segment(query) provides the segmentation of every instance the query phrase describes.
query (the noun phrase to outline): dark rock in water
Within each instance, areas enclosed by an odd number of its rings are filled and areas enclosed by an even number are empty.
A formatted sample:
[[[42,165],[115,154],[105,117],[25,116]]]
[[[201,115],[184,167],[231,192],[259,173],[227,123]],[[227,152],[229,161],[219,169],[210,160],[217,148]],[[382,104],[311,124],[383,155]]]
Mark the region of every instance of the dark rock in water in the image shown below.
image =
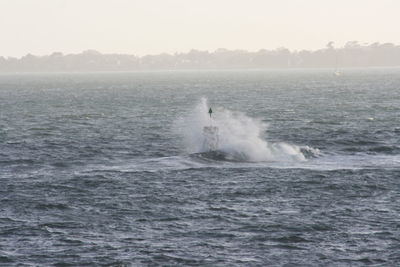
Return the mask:
[[[192,157],[205,160],[216,161],[238,162],[249,162],[248,158],[246,156],[239,153],[227,153],[220,150],[214,150],[216,151],[212,151],[197,153],[195,153],[191,155]]]

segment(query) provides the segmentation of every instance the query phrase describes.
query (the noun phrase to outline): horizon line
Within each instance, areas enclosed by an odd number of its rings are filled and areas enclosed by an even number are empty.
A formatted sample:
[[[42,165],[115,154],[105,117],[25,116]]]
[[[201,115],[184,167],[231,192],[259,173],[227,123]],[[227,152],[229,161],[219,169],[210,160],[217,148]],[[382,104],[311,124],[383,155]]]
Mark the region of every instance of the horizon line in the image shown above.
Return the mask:
[[[327,49],[331,49],[338,50],[347,48],[352,47],[366,47],[374,45],[387,45],[400,46],[400,44],[396,44],[391,42],[371,42],[373,43],[354,41],[347,41],[343,46],[334,47],[334,42],[330,41],[323,47],[316,49],[290,49],[286,47],[282,46],[271,49],[265,48],[261,48],[257,50],[248,50],[240,48],[230,49],[221,47],[213,50],[192,48],[186,51],[176,51],[172,53],[170,52],[151,53],[142,55],[138,55],[133,53],[115,52],[100,52],[99,50],[91,48],[89,49],[84,49],[79,52],[64,52],[55,50],[55,51],[45,54],[38,55],[28,52],[27,54],[20,56],[12,56],[0,55],[0,58],[8,59],[12,58],[17,59],[21,59],[28,56],[41,57],[52,56],[50,55],[59,54],[60,56],[77,55],[88,53],[103,55],[115,55],[134,56],[140,58],[149,56],[153,56],[168,55],[173,56],[181,54],[188,54],[192,52],[205,52],[210,54],[214,53],[225,52],[235,52],[256,53],[264,51],[274,51],[285,50],[291,53],[295,53],[305,51],[313,52]]]

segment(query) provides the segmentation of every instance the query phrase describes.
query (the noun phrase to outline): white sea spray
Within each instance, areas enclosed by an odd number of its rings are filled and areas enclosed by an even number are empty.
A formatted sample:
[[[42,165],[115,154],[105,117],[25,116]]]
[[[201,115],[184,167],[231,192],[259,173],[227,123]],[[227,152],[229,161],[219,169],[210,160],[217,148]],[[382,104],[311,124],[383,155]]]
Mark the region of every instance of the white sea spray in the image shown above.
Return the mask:
[[[270,142],[266,140],[267,124],[256,118],[252,118],[240,112],[233,111],[219,107],[213,107],[214,112],[211,119],[208,113],[209,107],[206,98],[202,98],[201,101],[183,116],[177,119],[174,125],[175,132],[182,138],[185,148],[188,153],[198,153],[207,152],[207,147],[203,145],[205,144],[203,129],[206,126],[214,126],[218,127],[219,139],[218,150],[229,155],[233,158],[259,162],[266,161],[305,161],[306,159],[301,150],[302,147],[282,142]]]

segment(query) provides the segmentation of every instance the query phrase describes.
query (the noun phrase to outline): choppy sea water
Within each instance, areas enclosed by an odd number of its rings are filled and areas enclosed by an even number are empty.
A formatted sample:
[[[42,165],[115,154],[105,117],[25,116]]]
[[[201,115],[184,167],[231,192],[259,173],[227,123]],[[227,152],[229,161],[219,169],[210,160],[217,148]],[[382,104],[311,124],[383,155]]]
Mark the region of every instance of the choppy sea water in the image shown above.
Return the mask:
[[[371,69],[367,70],[345,70],[340,77],[327,70],[179,72],[58,74],[0,74],[0,265],[5,266],[398,266],[400,260],[400,69]],[[210,124],[219,127],[219,152],[214,153],[205,152],[202,128]],[[211,105],[214,117],[209,119],[207,112]]]

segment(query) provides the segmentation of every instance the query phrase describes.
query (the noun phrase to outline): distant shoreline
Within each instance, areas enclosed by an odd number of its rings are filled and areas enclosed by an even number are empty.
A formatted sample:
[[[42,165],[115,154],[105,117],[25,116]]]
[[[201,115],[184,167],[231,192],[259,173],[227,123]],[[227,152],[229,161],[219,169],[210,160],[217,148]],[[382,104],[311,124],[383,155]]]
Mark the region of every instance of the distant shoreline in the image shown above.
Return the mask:
[[[256,52],[251,52],[243,50],[236,50],[218,49],[214,52],[195,50],[184,53],[150,55],[139,57],[134,55],[116,54],[103,54],[94,50],[87,50],[77,54],[65,54],[57,52],[44,56],[37,56],[29,54],[20,58],[8,57],[0,57],[0,72],[105,72],[146,71],[221,70],[229,69],[234,70],[261,69],[318,69],[323,68],[339,70],[345,68],[400,67],[400,45],[389,43],[375,43],[368,45],[361,45],[357,42],[348,42],[343,48],[334,48],[331,42],[324,48],[312,51],[307,50],[291,51],[285,48],[280,48],[273,50],[267,50],[263,49]]]
[[[31,75],[40,74],[100,74],[137,73],[167,73],[169,72],[174,73],[185,72],[189,73],[193,73],[198,72],[198,73],[217,72],[294,72],[309,71],[324,72],[333,73],[334,69],[332,68],[320,67],[322,68],[303,67],[305,68],[235,68],[213,69],[168,69],[128,70],[124,71],[116,70],[97,70],[67,71],[60,71],[56,70],[50,71],[0,71],[0,75],[26,75],[33,74]],[[357,67],[349,67],[341,68],[340,70],[342,73],[358,71],[389,70],[400,70],[400,65],[398,66],[379,66]]]

